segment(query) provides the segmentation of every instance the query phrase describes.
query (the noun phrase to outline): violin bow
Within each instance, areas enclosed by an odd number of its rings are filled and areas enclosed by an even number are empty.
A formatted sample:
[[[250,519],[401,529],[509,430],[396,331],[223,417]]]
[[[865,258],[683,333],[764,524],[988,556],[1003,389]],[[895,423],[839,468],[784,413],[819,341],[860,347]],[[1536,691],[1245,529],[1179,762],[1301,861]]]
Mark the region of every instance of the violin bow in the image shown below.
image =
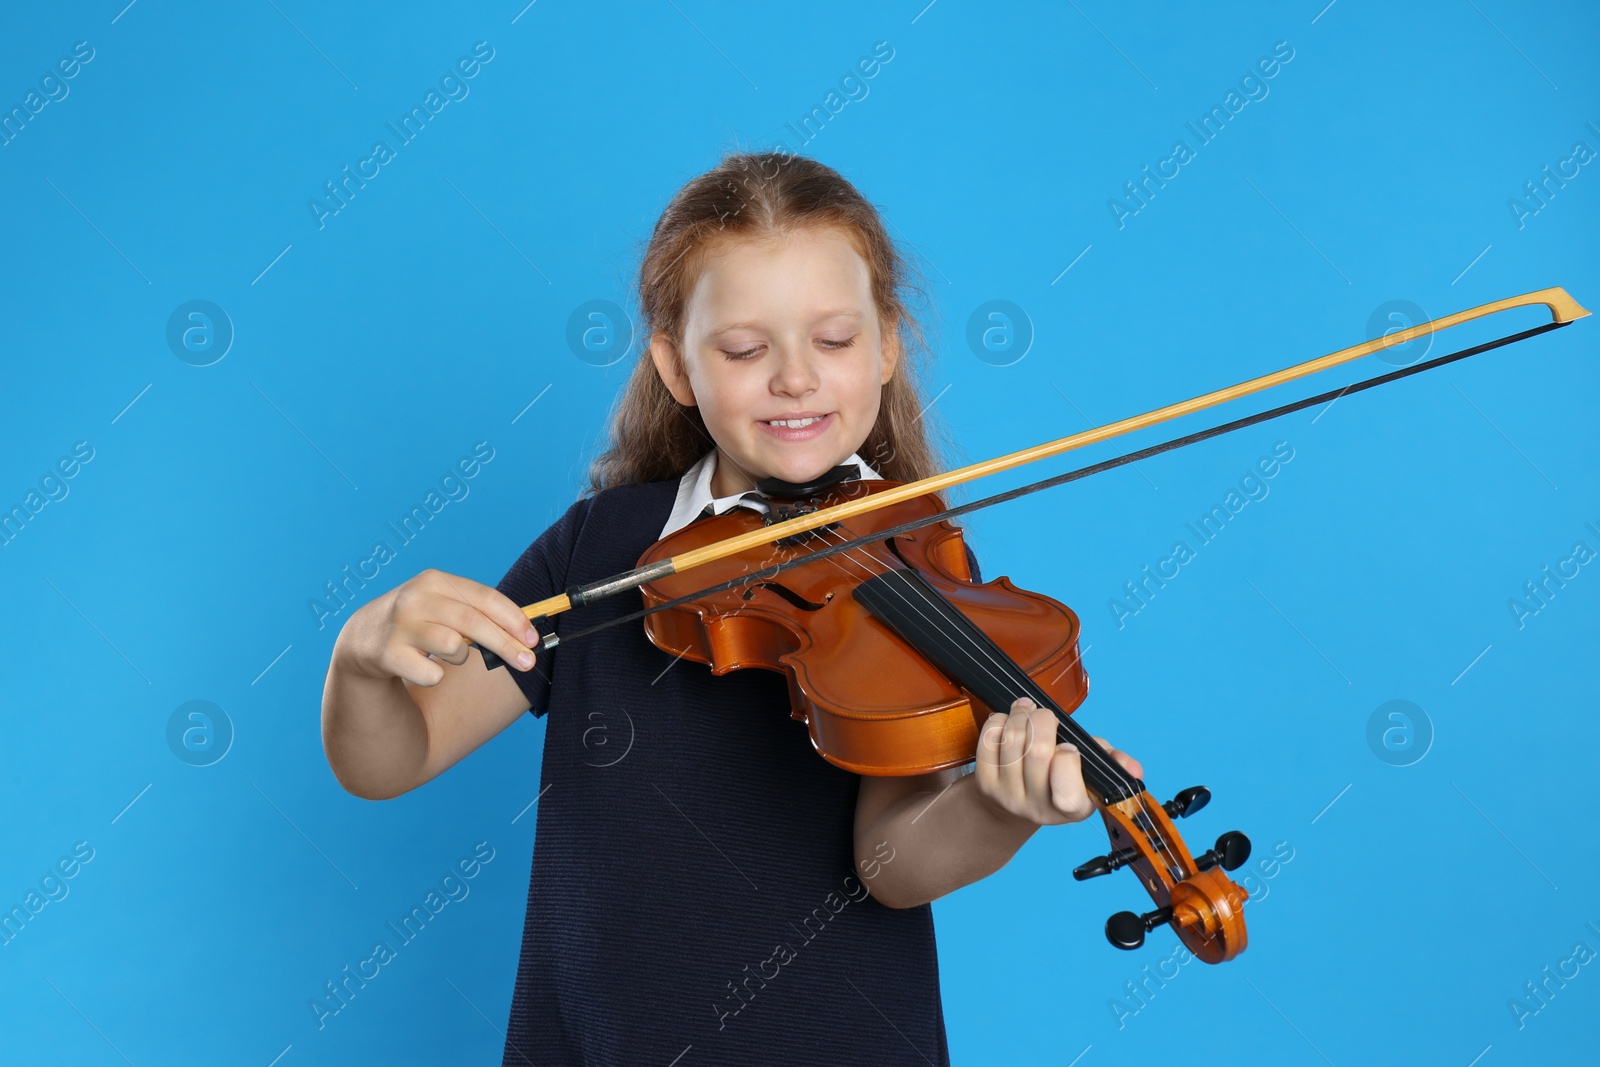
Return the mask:
[[[886,506],[1101,442],[1277,386],[1464,323],[1513,309],[1543,305],[1550,311],[1551,322],[1361,382],[1214,427],[874,533],[870,539],[876,541],[957,515],[1298,410],[1565,326],[1591,314],[1560,287],[1551,287],[1503,299],[1419,324],[1212,392],[1051,441],[798,515],[598,581],[571,587],[562,593],[520,608],[528,619],[537,621],[673,574]],[[810,552],[723,583],[572,634],[566,640],[687,602],[713,592],[769,577],[789,567],[845,551],[860,543],[858,538]],[[505,661],[479,645],[487,669],[492,669]],[[540,648],[553,648],[563,639],[553,633],[541,635]]]

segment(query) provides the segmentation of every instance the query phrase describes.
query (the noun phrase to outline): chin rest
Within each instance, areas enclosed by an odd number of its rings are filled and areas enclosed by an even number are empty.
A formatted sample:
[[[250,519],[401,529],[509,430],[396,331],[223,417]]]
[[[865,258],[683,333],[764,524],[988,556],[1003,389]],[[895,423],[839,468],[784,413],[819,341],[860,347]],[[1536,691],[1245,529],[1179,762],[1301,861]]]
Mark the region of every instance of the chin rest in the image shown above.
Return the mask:
[[[755,489],[765,496],[782,499],[798,499],[812,496],[841,481],[860,477],[860,466],[855,463],[847,463],[835,467],[807,483],[794,483],[775,478],[762,479],[755,482]]]

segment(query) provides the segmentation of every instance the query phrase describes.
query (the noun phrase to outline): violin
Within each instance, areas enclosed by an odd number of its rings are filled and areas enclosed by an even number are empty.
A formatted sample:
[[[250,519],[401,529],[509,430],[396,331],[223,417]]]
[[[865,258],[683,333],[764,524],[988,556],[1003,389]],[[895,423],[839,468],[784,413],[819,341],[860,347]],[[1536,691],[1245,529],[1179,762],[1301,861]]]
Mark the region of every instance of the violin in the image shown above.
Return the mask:
[[[816,751],[843,769],[871,775],[917,775],[974,761],[983,719],[1025,695],[1055,714],[1058,740],[1078,747],[1085,785],[1105,822],[1111,849],[1074,870],[1079,881],[1131,867],[1157,906],[1147,913],[1119,912],[1106,921],[1106,937],[1117,948],[1135,949],[1155,926],[1168,924],[1193,955],[1212,964],[1232,959],[1246,948],[1245,890],[1225,876],[1249,858],[1250,842],[1240,831],[1226,832],[1202,855],[1193,857],[1173,823],[1208,804],[1210,790],[1194,785],[1160,804],[1071,717],[1087,695],[1089,681],[1078,654],[1079,621],[1070,608],[1041,593],[1020,589],[1004,577],[973,583],[955,516],[1364,390],[1563,327],[1590,314],[1563,289],[1552,287],[1425,322],[1195,398],[917,481],[849,480],[856,467],[844,465],[803,486],[768,478],[755,486],[773,503],[767,516],[739,508],[694,522],[648,548],[632,571],[581,586],[522,608],[548,647],[642,617],[649,640],[664,651],[706,664],[718,675],[751,666],[780,671],[788,676],[792,716],[805,722]],[[1306,376],[1474,319],[1533,305],[1548,308],[1550,322],[952,508],[945,508],[938,492],[953,485],[1093,444]],[[637,587],[644,608],[561,638],[540,625],[553,615]],[[492,651],[480,648],[487,669],[504,665]]]
[[[815,751],[842,769],[873,776],[924,774],[973,762],[983,721],[1024,694],[1057,716],[1057,739],[1078,747],[1085,784],[1105,822],[1113,851],[1077,868],[1079,881],[1130,865],[1158,906],[1145,915],[1121,911],[1107,922],[1107,937],[1118,947],[1136,949],[1153,926],[1167,922],[1194,955],[1213,964],[1235,957],[1247,943],[1242,907],[1248,893],[1222,873],[1246,862],[1251,843],[1237,830],[1223,835],[1214,849],[1194,858],[1171,821],[1203,808],[1211,796],[1204,786],[1191,787],[1161,805],[1070,716],[1086,698],[1089,680],[1078,652],[1079,620],[1069,607],[1045,595],[1019,588],[1006,577],[973,584],[960,528],[944,520],[884,539],[884,528],[936,515],[944,506],[937,494],[928,494],[718,559],[688,574],[674,573],[639,586],[646,607],[673,604],[644,618],[650,642],[671,655],[710,665],[713,675],[755,666],[787,674],[793,717],[806,723]],[[767,526],[900,485],[887,480],[840,480],[857,469],[852,463],[805,487],[767,478],[755,486],[774,503],[766,516],[741,507],[698,520],[658,541],[638,560],[641,568]],[[706,594],[699,587],[764,570],[848,539],[860,541],[860,548],[784,569],[781,575]]]

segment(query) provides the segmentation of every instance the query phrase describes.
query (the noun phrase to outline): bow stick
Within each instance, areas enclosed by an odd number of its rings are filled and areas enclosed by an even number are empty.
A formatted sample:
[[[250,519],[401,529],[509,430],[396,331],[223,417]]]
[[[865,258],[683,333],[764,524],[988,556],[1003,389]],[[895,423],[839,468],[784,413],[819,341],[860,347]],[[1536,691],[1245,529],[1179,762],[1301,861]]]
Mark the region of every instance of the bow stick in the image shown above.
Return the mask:
[[[1552,316],[1548,324],[1328,394],[1314,397],[1180,438],[1153,447],[874,534],[876,540],[970,510],[1186,444],[1364,388],[1566,325],[1590,314],[1561,287],[1553,287],[1503,299],[1420,324],[1227,387],[1125,419],[790,518],[605,579],[580,586],[521,608],[530,621],[551,616],[670,575],[885,506],[1090,445],[1246,396],[1466,322],[1516,308],[1544,305]],[[789,566],[850,548],[853,540],[723,583],[724,588],[763,578]],[[711,591],[704,590],[590,629],[598,629],[669,607]],[[489,669],[505,662],[490,650],[478,646]],[[553,648],[561,639],[553,633],[542,635],[540,647]]]

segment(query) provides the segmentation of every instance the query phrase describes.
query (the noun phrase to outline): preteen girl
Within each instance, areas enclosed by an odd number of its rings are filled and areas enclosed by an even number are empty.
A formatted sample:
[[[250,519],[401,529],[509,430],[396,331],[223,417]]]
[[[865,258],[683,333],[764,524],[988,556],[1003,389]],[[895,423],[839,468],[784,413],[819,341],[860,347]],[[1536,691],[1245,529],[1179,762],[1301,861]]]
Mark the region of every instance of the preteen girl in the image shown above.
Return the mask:
[[[997,871],[1040,826],[1078,821],[1093,813],[1074,747],[1057,743],[1053,713],[1022,699],[985,721],[973,774],[956,769],[914,777],[858,777],[823,760],[791,711],[783,675],[744,669],[721,676],[655,648],[635,621],[532,655],[537,636],[518,607],[632,568],[655,541],[708,513],[768,506],[754,486],[765,477],[805,483],[841,464],[855,464],[858,477],[914,481],[942,470],[928,441],[913,367],[923,336],[905,301],[906,269],[874,207],[837,171],[803,156],[734,153],[676,193],[655,227],[639,271],[637,301],[650,358],[639,358],[613,412],[610,445],[593,463],[587,492],[533,542],[495,588],[430,569],[365,605],[347,621],[334,646],[323,702],[323,738],[329,764],[347,791],[380,800],[429,782],[528,711],[546,720],[531,883],[504,1053],[504,1064],[947,1064],[931,901]],[[554,617],[556,634],[583,629],[641,608],[633,590]],[[472,641],[499,654],[511,668],[488,670]],[[1143,771],[1130,756],[1110,750],[1132,775]],[[1035,921],[1050,922],[1051,903],[1038,901]]]

